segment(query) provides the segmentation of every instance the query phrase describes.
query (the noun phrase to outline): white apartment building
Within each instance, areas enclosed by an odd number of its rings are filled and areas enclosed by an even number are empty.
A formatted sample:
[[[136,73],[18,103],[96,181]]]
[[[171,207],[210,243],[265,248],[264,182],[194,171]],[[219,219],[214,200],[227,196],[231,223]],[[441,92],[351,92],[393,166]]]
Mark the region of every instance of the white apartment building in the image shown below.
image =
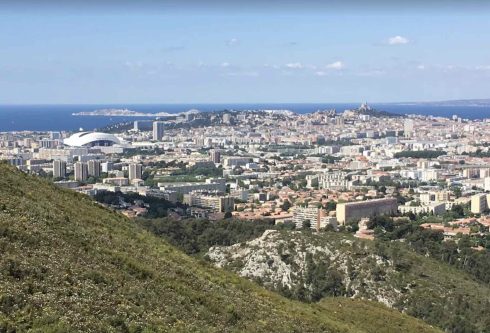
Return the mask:
[[[214,195],[210,195],[206,193],[192,192],[184,195],[184,203],[192,207],[196,207],[194,206],[211,209],[216,212],[229,212],[233,211],[234,207],[234,198],[230,196]]]

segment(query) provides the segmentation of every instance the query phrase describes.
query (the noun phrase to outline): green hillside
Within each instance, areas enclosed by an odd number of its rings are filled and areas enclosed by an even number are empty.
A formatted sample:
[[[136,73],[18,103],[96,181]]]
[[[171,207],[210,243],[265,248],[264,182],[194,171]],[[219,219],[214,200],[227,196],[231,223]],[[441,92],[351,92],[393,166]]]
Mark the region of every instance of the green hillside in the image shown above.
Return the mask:
[[[490,318],[487,313],[490,308],[490,287],[473,279],[470,275],[446,264],[410,251],[405,244],[398,242],[375,242],[356,239],[352,235],[333,232],[316,233],[297,231],[275,231],[269,230],[260,237],[254,240],[230,246],[217,246],[210,249],[206,257],[218,266],[226,268],[257,282],[271,290],[277,291],[289,298],[310,301],[318,301],[326,307],[332,307],[332,302],[338,302],[341,298],[329,299],[325,304],[325,297],[344,296],[377,301],[416,317],[450,332],[490,332]],[[344,315],[336,318],[345,322]],[[366,313],[365,318],[374,318]]]
[[[157,237],[150,234],[123,217],[100,206],[89,198],[71,191],[59,189],[45,181],[24,174],[0,163],[0,332],[70,332],[74,331],[93,332],[376,332],[391,327],[398,332],[434,332],[438,331],[418,320],[376,304],[332,299],[328,303],[308,304],[290,300],[264,289],[232,273],[211,267],[208,263],[187,256]],[[348,312],[357,319],[348,320]],[[341,307],[342,311],[335,311],[335,307]]]

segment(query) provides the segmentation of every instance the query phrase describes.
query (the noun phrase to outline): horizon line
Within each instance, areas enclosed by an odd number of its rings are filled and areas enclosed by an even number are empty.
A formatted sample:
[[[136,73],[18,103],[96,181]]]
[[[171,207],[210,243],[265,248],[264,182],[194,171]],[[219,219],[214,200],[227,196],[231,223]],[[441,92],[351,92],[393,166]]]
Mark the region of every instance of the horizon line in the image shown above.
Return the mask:
[[[53,106],[76,105],[108,105],[106,106],[115,105],[191,105],[195,104],[204,105],[255,105],[263,104],[267,105],[280,104],[361,104],[365,102],[372,105],[379,104],[412,104],[435,103],[460,102],[463,101],[486,101],[490,102],[490,98],[463,98],[461,99],[428,100],[418,101],[404,101],[368,102],[364,99],[357,101],[347,101],[349,102],[341,101],[333,101],[329,102],[325,101],[297,102],[218,102],[144,102],[109,102],[87,103],[74,102],[62,103],[53,102],[29,103],[0,103],[0,106]]]

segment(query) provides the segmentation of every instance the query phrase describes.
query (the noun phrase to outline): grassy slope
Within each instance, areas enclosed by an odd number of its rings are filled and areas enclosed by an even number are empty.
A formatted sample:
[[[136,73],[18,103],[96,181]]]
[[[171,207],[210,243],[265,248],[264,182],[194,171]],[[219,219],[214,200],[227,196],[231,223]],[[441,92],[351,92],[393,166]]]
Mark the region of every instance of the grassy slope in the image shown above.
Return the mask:
[[[377,252],[373,241],[358,240],[351,235],[332,232],[319,233],[282,231],[269,242],[274,248],[282,243],[289,244],[294,240],[300,244],[307,244],[321,248],[329,248],[344,254],[354,262],[358,282],[369,283],[370,287],[366,288],[357,286],[358,297],[370,299],[375,299],[377,295],[384,295],[386,290],[395,290],[404,291],[396,298],[400,298],[393,307],[451,332],[489,332],[490,324],[490,318],[487,313],[490,306],[490,286],[474,281],[469,275],[450,266],[433,259],[422,256],[408,250],[404,244],[399,244],[396,257],[409,264],[407,270],[391,272],[386,278],[378,281],[373,280],[372,276],[373,270],[377,265],[372,261],[368,264],[360,260],[368,257]],[[238,272],[242,269],[246,260],[243,256],[238,259],[230,260],[228,268]],[[360,321],[373,318],[368,314],[372,309],[365,312],[364,318],[355,318]],[[386,254],[389,260],[393,260],[394,256],[391,250],[387,249]],[[273,253],[271,249],[256,248],[254,252],[261,251]],[[266,276],[263,280],[270,284],[268,280],[273,275],[265,271]],[[327,303],[320,302],[328,307],[332,306],[331,298]],[[341,260],[333,260],[332,264],[335,268]],[[294,245],[295,251],[299,251],[303,245]],[[293,256],[298,256],[297,252],[293,252]],[[288,244],[283,248],[291,248]],[[336,319],[343,319],[342,315]],[[232,246],[228,248],[233,252]],[[344,301],[338,299],[332,301]]]
[[[413,321],[413,318],[408,316],[398,316],[393,321],[393,311],[380,303],[357,299],[335,297],[334,299],[329,297],[321,300],[320,304],[324,307],[330,310],[330,314],[334,319],[347,324],[351,324],[357,327],[361,327],[367,332],[385,333],[413,331],[419,331],[423,329],[423,323]]]
[[[399,304],[395,307],[404,310],[411,315],[452,332],[460,330],[464,327],[465,332],[487,332],[490,328],[490,318],[488,314],[490,303],[490,286],[476,281],[468,274],[434,259],[422,256],[410,251],[401,244],[399,257],[410,263],[410,269],[406,272],[401,272],[391,281],[393,288],[401,288],[411,283],[413,291],[406,296],[404,304]],[[371,241],[362,241],[372,252],[376,252]],[[468,324],[462,325],[463,320]],[[392,254],[387,255],[392,259]]]
[[[265,290],[231,273],[212,268],[209,264],[190,258],[158,238],[147,233],[119,214],[104,209],[86,197],[67,190],[58,189],[44,181],[23,174],[0,163],[0,279],[0,332],[12,330],[42,332],[80,331],[89,332],[149,332],[153,331],[210,332],[253,332],[370,332],[372,327],[385,325],[386,319],[401,328],[396,331],[429,332],[436,331],[417,320],[393,311],[363,303],[351,308],[355,317],[375,313],[380,320],[366,327],[362,323],[349,321],[331,312],[330,307],[341,303],[333,299],[327,307],[321,304],[309,305],[288,300]],[[342,303],[343,310],[349,311],[349,303]]]

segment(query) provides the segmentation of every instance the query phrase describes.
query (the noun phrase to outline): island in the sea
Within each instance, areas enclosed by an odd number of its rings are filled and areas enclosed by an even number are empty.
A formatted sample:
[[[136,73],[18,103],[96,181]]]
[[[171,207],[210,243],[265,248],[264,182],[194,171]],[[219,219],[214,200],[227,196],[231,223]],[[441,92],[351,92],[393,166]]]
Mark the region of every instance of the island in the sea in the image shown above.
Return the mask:
[[[87,111],[72,113],[73,116],[108,116],[113,117],[117,116],[132,117],[172,117],[200,113],[200,111],[196,109],[192,109],[184,112],[176,113],[161,112],[153,113],[149,113],[133,111],[128,109],[119,109],[111,108],[109,109],[100,109],[92,111]]]

